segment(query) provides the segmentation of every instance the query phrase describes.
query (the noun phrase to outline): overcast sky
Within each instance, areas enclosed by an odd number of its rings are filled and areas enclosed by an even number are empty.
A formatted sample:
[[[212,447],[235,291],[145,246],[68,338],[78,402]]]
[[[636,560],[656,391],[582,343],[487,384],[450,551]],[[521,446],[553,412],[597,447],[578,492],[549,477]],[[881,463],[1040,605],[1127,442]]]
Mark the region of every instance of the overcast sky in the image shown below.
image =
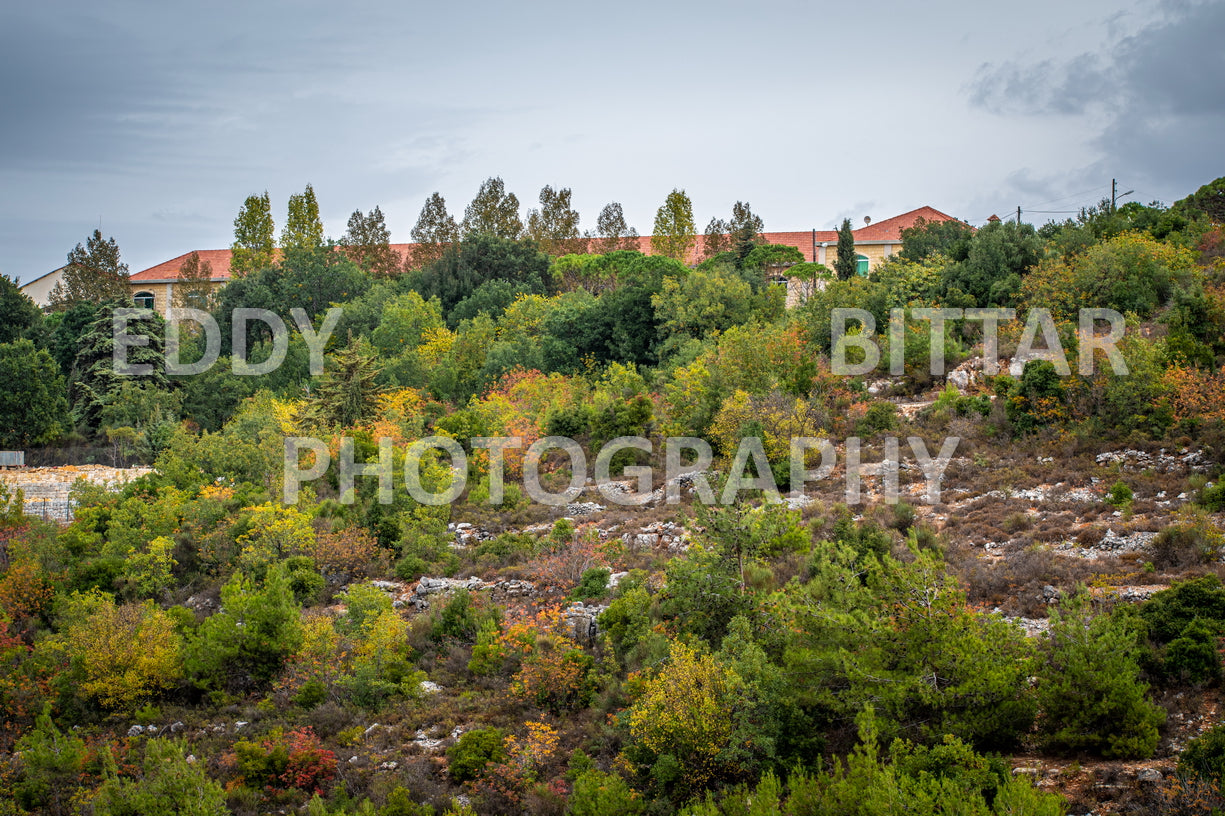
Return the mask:
[[[736,200],[748,200],[770,230],[829,228],[846,216],[857,226],[927,204],[976,224],[1022,205],[1036,224],[1107,196],[1112,176],[1139,201],[1174,201],[1225,172],[1225,2],[1037,0],[1022,4],[931,2],[623,2],[618,4],[449,2],[164,2],[61,0],[2,4],[0,25],[0,272],[26,281],[53,269],[96,228],[116,239],[133,273],[189,250],[229,246],[233,219],[247,194],[269,190],[279,233],[289,195],[313,183],[328,234],[339,238],[351,211],[381,205],[395,241],[406,241],[427,195],[438,190],[458,216],[484,178],[499,174],[527,209],[545,184],[571,188],[586,229],[608,201],[620,201],[632,226],[649,234],[655,210],[674,186],[688,190],[700,228],[714,215],[726,218]]]

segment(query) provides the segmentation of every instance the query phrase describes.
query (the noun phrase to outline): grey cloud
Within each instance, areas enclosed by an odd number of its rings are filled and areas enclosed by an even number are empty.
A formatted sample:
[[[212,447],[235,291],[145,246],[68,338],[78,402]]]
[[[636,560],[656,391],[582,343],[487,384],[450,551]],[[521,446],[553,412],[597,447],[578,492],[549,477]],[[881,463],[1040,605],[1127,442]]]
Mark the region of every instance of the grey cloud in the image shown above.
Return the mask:
[[[1102,53],[1083,53],[1067,60],[1018,61],[984,65],[967,91],[971,104],[995,114],[1028,116],[1069,115],[1101,119],[1100,133],[1092,143],[1101,158],[1085,170],[1108,178],[1126,167],[1136,174],[1135,183],[1183,195],[1222,172],[1218,162],[1221,134],[1225,132],[1225,45],[1225,2],[1184,2],[1170,0],[1162,5],[1160,17],[1131,34],[1118,35],[1118,19],[1107,20],[1107,29],[1116,32]]]

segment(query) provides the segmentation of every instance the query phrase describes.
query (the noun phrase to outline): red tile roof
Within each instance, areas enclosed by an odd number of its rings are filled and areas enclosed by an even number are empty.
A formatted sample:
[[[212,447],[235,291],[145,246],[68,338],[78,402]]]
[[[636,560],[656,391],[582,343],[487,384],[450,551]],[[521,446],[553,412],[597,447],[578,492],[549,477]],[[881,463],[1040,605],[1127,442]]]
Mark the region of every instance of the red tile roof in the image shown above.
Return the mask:
[[[941,222],[954,218],[931,207],[925,206],[854,230],[852,230],[857,242],[901,242],[901,230],[914,226],[918,219]],[[132,275],[130,281],[134,283],[178,280],[182,266],[190,256],[189,252]],[[791,245],[799,249],[806,260],[812,260],[814,234],[812,230],[772,232],[762,233],[762,238],[773,244]],[[227,249],[198,250],[201,262],[211,263],[213,281],[229,281],[231,251]],[[815,234],[816,243],[837,243],[837,230],[817,230]],[[695,247],[689,258],[691,263],[702,257],[705,237],[698,234]],[[406,258],[416,244],[405,243],[390,245],[402,258]],[[638,249],[645,254],[651,254],[650,236],[640,236],[638,240]]]
[[[865,226],[853,231],[857,241],[900,241],[900,234],[902,230],[912,227],[921,218],[928,222],[941,222],[953,220],[953,217],[927,206],[920,208],[877,222]]]
[[[181,268],[191,254],[189,252],[132,275],[130,282],[177,280],[179,276]],[[231,250],[227,249],[217,250],[199,250],[198,253],[202,264],[206,262],[210,264],[212,272],[211,280],[217,281],[230,279],[230,266]]]

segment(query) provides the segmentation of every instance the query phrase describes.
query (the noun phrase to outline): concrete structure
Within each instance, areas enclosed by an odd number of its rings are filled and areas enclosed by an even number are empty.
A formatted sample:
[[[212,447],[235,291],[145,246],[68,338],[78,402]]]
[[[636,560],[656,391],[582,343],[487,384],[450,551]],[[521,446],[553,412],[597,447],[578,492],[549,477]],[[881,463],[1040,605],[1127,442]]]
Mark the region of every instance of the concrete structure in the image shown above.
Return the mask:
[[[41,308],[47,308],[50,304],[50,294],[55,285],[61,282],[67,266],[64,266],[43,275],[19,287],[20,291],[30,297],[33,302]]]

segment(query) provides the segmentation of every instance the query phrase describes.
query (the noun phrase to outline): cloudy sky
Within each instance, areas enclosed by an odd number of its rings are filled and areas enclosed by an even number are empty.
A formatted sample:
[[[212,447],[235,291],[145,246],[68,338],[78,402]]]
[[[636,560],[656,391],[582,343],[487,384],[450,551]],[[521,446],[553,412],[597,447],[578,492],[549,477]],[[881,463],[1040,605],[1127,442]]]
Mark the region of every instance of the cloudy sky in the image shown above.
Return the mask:
[[[1225,172],[1225,1],[1038,0],[1013,4],[886,0],[868,4],[813,2],[624,2],[617,4],[451,2],[269,2],[242,0],[187,4],[130,0],[59,0],[49,3],[4,3],[0,20],[0,272],[26,281],[62,265],[69,250],[96,228],[116,239],[133,273],[192,249],[228,247],[234,217],[248,193],[270,191],[279,230],[288,196],[313,183],[328,234],[339,237],[352,210],[382,206],[394,239],[405,242],[427,195],[438,190],[460,215],[483,179],[498,174],[527,207],[544,184],[572,188],[586,228],[608,201],[621,201],[631,225],[649,233],[655,210],[674,186],[688,190],[700,226],[746,199],[771,230],[830,228],[843,217],[880,219],[926,204],[975,223],[1022,207],[1037,224],[1108,195],[1112,176],[1138,200],[1172,202]]]

